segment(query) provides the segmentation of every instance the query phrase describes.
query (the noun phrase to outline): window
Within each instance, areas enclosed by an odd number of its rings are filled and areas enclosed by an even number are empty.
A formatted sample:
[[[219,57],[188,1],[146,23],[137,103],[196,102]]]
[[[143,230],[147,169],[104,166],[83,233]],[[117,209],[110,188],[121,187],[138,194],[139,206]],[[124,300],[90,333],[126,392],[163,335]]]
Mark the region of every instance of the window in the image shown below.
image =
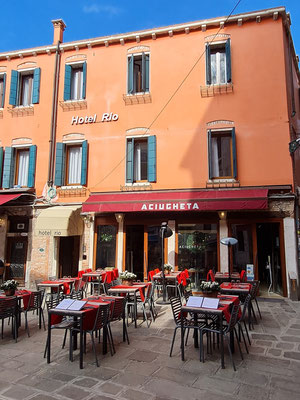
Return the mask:
[[[86,98],[86,62],[72,65],[67,64],[65,67],[64,95],[64,101],[71,100],[82,100]]]
[[[56,148],[55,180],[55,186],[74,185],[85,185],[87,178],[87,156],[88,146],[87,141],[83,141],[82,143],[78,144],[73,144],[57,143]]]
[[[231,65],[230,38],[225,43],[217,44],[206,44],[206,81],[207,85],[216,84],[223,84],[231,82]]]
[[[28,71],[18,71],[12,70],[11,77],[10,96],[9,100],[9,104],[16,106],[27,106],[39,103],[40,79],[40,68],[36,68],[36,69]]]
[[[26,148],[22,148],[6,147],[4,156],[3,177],[3,188],[24,187],[34,187],[35,178],[36,158],[36,147],[37,146],[33,145]]]
[[[235,128],[227,131],[208,131],[208,141],[209,163],[209,179],[220,178],[236,178],[237,174],[236,159],[236,151]]]
[[[117,227],[114,225],[97,225],[97,234],[96,257],[96,269],[98,268],[115,267],[116,263],[116,253],[117,231]]]
[[[1,76],[0,74],[0,108],[3,108],[4,106],[5,91],[6,79],[6,74],[2,74]]]
[[[130,183],[147,181],[150,182],[156,182],[156,136],[150,136],[146,138],[131,138],[127,139],[127,148],[126,171],[126,182]]]
[[[149,92],[149,54],[142,53],[141,55],[130,55],[128,58],[128,94],[132,94],[139,93]]]

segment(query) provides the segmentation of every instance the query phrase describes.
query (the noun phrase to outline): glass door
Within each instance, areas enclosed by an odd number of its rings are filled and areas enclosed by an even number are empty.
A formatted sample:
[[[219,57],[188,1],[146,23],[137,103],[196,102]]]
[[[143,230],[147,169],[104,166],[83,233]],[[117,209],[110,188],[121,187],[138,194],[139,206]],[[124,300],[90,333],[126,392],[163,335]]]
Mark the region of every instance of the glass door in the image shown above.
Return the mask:
[[[125,270],[132,272],[137,275],[137,280],[144,280],[144,225],[126,225],[126,249],[125,266]]]
[[[148,240],[148,256],[147,265],[148,263],[147,273],[152,270],[153,270],[157,268],[161,269],[162,261],[162,240],[160,236],[160,226],[148,226],[147,228]]]

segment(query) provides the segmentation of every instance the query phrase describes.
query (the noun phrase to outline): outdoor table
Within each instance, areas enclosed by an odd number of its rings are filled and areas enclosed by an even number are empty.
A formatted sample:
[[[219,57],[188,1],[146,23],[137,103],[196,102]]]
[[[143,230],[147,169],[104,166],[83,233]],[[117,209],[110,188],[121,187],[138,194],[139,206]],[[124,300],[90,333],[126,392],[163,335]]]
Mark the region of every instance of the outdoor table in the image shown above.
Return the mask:
[[[177,295],[178,291],[179,282],[178,281],[178,276],[183,272],[181,271],[174,271],[170,273],[165,273],[165,282],[166,288],[168,284],[174,286],[175,290],[175,295]],[[159,282],[159,285],[161,285],[163,280],[163,276],[161,271],[153,276],[153,281],[155,281]]]
[[[232,280],[240,280],[240,275],[238,272],[234,272],[229,275],[229,273],[227,272],[216,272],[215,275],[215,280],[219,282],[228,282]]]
[[[38,288],[43,287],[47,288],[51,288],[51,294],[54,290],[52,289],[56,289],[56,292],[62,290],[63,290],[64,294],[69,294],[74,283],[76,279],[77,278],[63,278],[61,279],[56,280],[50,281],[52,280],[46,280],[41,282],[37,284]]]
[[[239,303],[239,298],[236,296],[219,296],[219,305],[217,309],[212,309],[200,307],[193,307],[185,305],[181,307],[181,358],[184,362],[184,326],[183,322],[185,313],[190,313],[194,314],[195,320],[197,320],[197,314],[205,314],[208,318],[216,316],[218,317],[218,325],[220,328],[220,332],[222,329],[224,316],[227,321],[231,320],[230,319],[230,311],[232,304],[236,304]],[[223,370],[225,368],[224,355],[224,340],[223,335],[220,335],[221,357],[221,366]],[[198,347],[198,336],[195,331],[194,337],[194,341],[195,347]],[[232,350],[234,350],[234,339],[231,333],[230,340]]]
[[[106,276],[105,275],[107,271],[103,270],[95,270],[97,271],[86,272],[82,274],[82,278],[88,278],[86,282],[91,284],[94,283],[98,283],[99,287],[102,280],[102,276]],[[92,292],[92,288],[91,290],[91,294],[93,294]],[[92,285],[91,287],[93,287]]]
[[[251,284],[249,283],[238,283],[224,282],[220,285],[221,293],[232,294],[238,295],[240,297],[244,297],[248,294],[250,293],[251,288]]]

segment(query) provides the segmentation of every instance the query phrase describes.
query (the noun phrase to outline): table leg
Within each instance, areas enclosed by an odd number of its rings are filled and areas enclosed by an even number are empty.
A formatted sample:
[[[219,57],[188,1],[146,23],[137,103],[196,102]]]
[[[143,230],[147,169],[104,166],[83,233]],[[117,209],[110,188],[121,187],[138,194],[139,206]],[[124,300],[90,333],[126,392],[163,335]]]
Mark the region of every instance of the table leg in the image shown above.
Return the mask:
[[[103,355],[107,354],[107,344],[108,332],[108,328],[106,324],[104,327],[103,325]]]
[[[50,359],[51,343],[51,315],[52,314],[48,313],[48,324],[47,341],[47,363],[50,363]]]
[[[184,360],[184,335],[183,318],[183,312],[181,312],[181,358],[183,362]]]
[[[194,346],[195,348],[199,348],[198,337],[198,329],[194,329]],[[197,313],[195,313],[194,316],[195,325],[197,325]]]
[[[123,342],[127,341],[126,340],[126,319],[125,306],[123,309],[122,320],[123,318]]]
[[[38,310],[37,310],[39,317],[39,329],[41,329],[41,314],[42,310],[41,297],[41,292],[39,292],[38,303]]]
[[[83,369],[83,317],[81,317],[80,320],[80,369]]]
[[[137,328],[137,304],[136,291],[134,294],[134,314],[135,328]]]

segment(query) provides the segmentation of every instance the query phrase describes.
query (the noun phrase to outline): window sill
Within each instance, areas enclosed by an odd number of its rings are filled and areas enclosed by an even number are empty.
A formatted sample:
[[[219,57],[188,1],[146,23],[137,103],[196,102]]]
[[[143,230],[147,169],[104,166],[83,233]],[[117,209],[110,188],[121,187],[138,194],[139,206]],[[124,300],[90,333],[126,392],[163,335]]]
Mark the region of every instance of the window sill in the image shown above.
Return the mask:
[[[226,83],[224,84],[217,84],[202,86],[200,86],[200,89],[201,97],[212,97],[216,95],[223,94],[233,93],[233,84],[231,83]]]
[[[127,94],[123,94],[123,98],[125,105],[144,104],[151,103],[152,101],[151,95],[150,92],[141,92],[143,93]]]
[[[120,189],[122,191],[137,191],[148,190],[152,190],[152,184],[147,182],[144,183],[140,182],[142,183],[126,183],[125,186],[122,186],[121,184]]]
[[[206,188],[231,188],[240,187],[240,181],[233,179],[229,179],[226,178],[222,179],[216,179],[208,180],[206,183]]]
[[[72,111],[76,110],[85,109],[87,108],[87,101],[84,99],[80,100],[76,100],[60,101],[59,103],[63,110],[64,111]]]
[[[3,116],[3,108],[1,108],[0,111],[0,117],[2,120]]]
[[[11,113],[12,117],[34,115],[34,106],[32,105],[28,105],[30,106],[11,106],[7,108],[8,112]]]
[[[87,189],[83,186],[80,185],[76,186],[63,186],[59,188],[56,189],[57,193],[59,197],[82,197],[86,196]]]

